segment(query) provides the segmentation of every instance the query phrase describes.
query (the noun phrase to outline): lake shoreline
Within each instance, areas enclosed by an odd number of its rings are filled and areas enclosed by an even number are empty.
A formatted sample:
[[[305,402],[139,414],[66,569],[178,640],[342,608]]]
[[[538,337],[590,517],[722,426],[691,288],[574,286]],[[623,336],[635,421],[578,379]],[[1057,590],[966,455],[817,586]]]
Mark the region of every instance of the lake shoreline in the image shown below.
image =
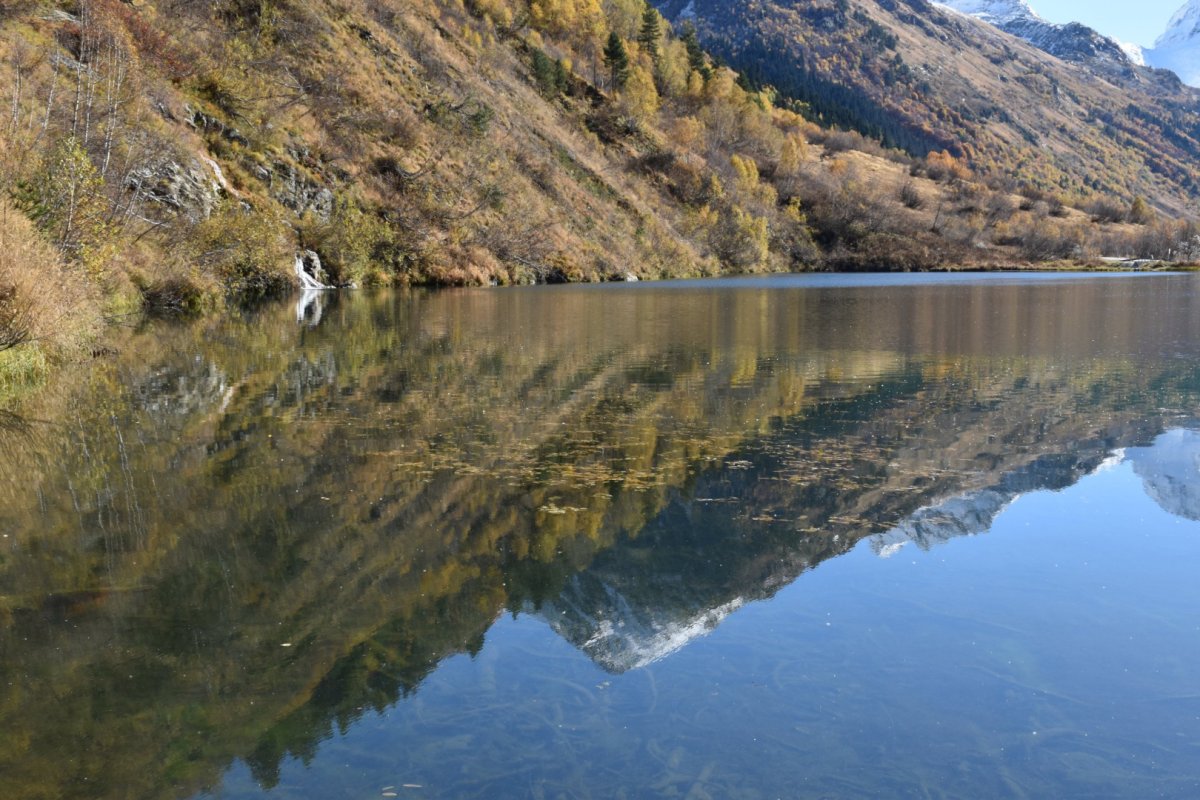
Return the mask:
[[[862,270],[813,270],[750,273],[728,272],[712,276],[691,276],[637,279],[629,281],[574,281],[522,284],[514,286],[464,286],[433,283],[420,283],[394,287],[336,288],[321,291],[436,291],[476,288],[525,288],[555,286],[601,286],[627,282],[653,286],[668,283],[691,284],[710,280],[818,275],[851,275],[1026,274],[1049,273],[1106,276],[1126,273],[1161,274],[1194,272],[1200,268],[1194,264],[1131,259],[1118,261],[1063,261],[964,265],[915,270],[866,269]],[[8,400],[38,388],[51,376],[67,366],[83,364],[108,356],[113,352],[113,331],[127,326],[156,320],[186,322],[201,319],[216,319],[303,297],[306,290],[297,288],[289,293],[282,293],[245,303],[232,300],[224,304],[191,311],[146,307],[135,313],[107,319],[95,338],[83,351],[57,357],[49,356],[38,341],[0,352],[0,405],[6,405]]]

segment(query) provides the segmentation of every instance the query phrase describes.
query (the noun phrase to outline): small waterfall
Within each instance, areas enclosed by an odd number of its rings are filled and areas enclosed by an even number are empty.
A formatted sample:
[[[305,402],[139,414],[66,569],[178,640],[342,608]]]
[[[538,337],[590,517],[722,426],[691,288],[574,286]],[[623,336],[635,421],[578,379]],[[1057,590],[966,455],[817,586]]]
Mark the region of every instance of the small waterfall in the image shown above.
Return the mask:
[[[294,264],[296,276],[302,289],[306,292],[327,290],[335,288],[320,281],[326,277],[318,254],[310,250],[302,253],[296,257]]]

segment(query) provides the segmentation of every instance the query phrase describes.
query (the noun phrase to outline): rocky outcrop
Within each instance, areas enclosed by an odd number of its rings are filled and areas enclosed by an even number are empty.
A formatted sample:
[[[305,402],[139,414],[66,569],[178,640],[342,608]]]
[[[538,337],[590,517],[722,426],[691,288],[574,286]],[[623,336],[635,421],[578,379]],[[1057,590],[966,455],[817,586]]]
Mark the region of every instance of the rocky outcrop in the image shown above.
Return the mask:
[[[227,185],[218,166],[213,162],[193,158],[186,162],[169,158],[133,173],[128,180],[128,188],[149,201],[183,216],[195,223],[210,216],[217,205],[227,193]]]
[[[261,167],[258,174],[270,188],[270,193],[273,198],[289,209],[300,215],[311,213],[323,220],[328,220],[333,210],[334,195],[331,189],[306,177],[293,165],[284,161],[277,161],[270,170]]]

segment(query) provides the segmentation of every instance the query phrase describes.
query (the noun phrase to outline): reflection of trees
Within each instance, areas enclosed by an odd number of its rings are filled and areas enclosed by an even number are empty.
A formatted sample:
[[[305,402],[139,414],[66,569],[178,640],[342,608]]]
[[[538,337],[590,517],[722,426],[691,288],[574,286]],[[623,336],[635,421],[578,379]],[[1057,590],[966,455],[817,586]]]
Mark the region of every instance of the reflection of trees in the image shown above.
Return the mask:
[[[204,786],[234,757],[245,757],[261,782],[271,783],[284,753],[306,758],[329,732],[413,692],[444,657],[475,650],[498,613],[558,603],[578,580],[627,581],[626,595],[672,622],[739,597],[763,596],[812,565],[946,494],[980,488],[1048,454],[1078,452],[1081,464],[1107,448],[1144,440],[1158,430],[1157,409],[1182,406],[1198,393],[1185,369],[1096,350],[1094,327],[1029,316],[1048,352],[1030,352],[1026,329],[1009,322],[1033,303],[1024,288],[988,295],[1012,314],[992,314],[954,340],[939,326],[906,327],[905,320],[972,313],[960,294],[913,292],[906,306],[874,293],[813,307],[765,293],[635,293],[599,304],[584,289],[552,294],[457,293],[332,301],[318,328],[297,327],[290,309],[268,310],[242,323],[134,333],[86,385],[44,392],[37,436],[4,440],[11,453],[0,489],[0,527],[15,534],[0,556],[0,658],[14,685],[0,688],[0,770],[21,797],[63,797],[87,783],[87,794],[158,797]],[[1136,307],[1115,316],[1100,294],[1094,305],[1127,346],[1155,340]],[[687,577],[679,592],[652,578],[672,571]],[[887,349],[901,329],[914,356]],[[709,548],[721,548],[724,570],[712,570]]]

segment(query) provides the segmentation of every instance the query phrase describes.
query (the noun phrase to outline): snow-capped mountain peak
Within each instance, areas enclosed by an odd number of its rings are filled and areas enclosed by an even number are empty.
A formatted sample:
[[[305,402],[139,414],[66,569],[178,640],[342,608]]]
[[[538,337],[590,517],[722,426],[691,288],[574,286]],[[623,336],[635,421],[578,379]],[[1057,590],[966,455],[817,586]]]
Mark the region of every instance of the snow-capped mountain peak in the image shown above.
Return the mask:
[[[1146,63],[1151,66],[1174,71],[1184,83],[1194,86],[1200,86],[1200,0],[1189,0],[1172,18],[1165,32],[1157,40],[1153,49],[1146,51]]]
[[[1143,67],[1147,66],[1145,49],[1138,44],[1118,41],[1118,45],[1133,64]]]
[[[937,4],[968,15],[976,17],[998,26],[1019,20],[1040,19],[1025,0],[941,0]]]
[[[1129,50],[1117,42],[1080,23],[1057,24],[1046,21],[1037,14],[1026,0],[940,0],[936,5],[953,12],[977,18],[1028,42],[1038,48],[1064,60],[1098,65],[1105,64],[1120,68],[1140,60],[1140,54]]]
[[[1183,45],[1193,45],[1200,44],[1200,0],[1190,0],[1177,11],[1168,24],[1167,30],[1155,41],[1155,48],[1171,48]]]

